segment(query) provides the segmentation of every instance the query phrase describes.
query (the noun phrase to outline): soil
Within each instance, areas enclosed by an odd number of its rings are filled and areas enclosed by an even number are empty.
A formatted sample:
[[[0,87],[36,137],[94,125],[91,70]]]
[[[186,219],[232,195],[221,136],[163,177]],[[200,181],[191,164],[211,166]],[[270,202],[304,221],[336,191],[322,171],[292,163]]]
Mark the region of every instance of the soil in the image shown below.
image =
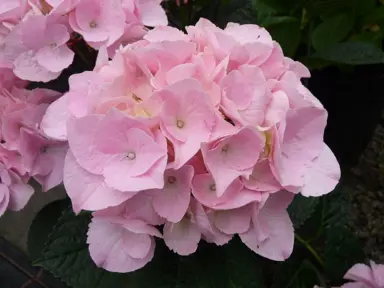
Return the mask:
[[[379,125],[376,130],[373,138],[370,143],[361,156],[359,162],[351,171],[350,177],[348,177],[347,185],[350,187],[353,205],[352,210],[352,216],[351,225],[364,246],[364,249],[368,258],[380,263],[384,263],[384,171],[384,130],[383,126]]]

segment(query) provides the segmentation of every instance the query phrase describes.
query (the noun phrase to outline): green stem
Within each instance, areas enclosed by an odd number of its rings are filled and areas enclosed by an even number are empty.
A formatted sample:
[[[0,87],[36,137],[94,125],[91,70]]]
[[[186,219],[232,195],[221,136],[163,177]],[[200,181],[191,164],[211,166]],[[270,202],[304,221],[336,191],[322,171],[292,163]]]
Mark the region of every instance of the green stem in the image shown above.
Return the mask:
[[[325,267],[324,262],[318,254],[310,244],[306,241],[296,234],[295,235],[296,240],[300,242],[302,245],[306,247],[306,248],[313,256],[322,267]]]
[[[87,66],[91,68],[91,64],[88,60],[87,58],[81,50],[77,48],[75,44],[72,48],[74,50],[75,54],[77,54]]]

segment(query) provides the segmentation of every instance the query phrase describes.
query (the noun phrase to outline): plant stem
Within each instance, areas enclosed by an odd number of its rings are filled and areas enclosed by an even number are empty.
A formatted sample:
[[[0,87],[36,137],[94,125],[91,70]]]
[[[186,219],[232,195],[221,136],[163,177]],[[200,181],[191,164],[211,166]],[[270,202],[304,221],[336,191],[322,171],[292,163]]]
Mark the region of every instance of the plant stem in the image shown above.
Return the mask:
[[[295,239],[301,243],[302,245],[306,247],[306,248],[313,256],[322,267],[324,267],[324,262],[318,254],[310,244],[306,241],[296,234],[295,235]]]
[[[72,49],[82,60],[89,68],[90,69],[92,69],[91,63],[89,61],[82,51],[77,47],[76,46],[75,44],[72,48]]]

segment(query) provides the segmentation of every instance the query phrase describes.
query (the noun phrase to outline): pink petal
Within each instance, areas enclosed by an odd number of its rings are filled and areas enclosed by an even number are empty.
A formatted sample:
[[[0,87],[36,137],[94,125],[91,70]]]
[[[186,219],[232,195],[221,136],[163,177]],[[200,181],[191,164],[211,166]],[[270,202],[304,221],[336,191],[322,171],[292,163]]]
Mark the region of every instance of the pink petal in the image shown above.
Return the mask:
[[[157,237],[162,238],[162,236],[160,232],[154,227],[149,224],[145,221],[138,219],[124,219],[122,223],[124,227],[132,232],[140,234],[146,234]]]
[[[323,136],[327,118],[327,114],[326,110],[315,107],[306,107],[289,110],[286,121],[286,127],[284,132],[284,125],[280,125],[279,130],[285,136],[274,135],[275,142],[274,145],[273,165],[274,173],[282,186],[293,191],[290,187],[300,187],[304,185],[304,176],[308,165],[314,158],[318,157],[323,149]]]
[[[138,193],[124,204],[124,217],[130,219],[139,219],[151,225],[159,225],[164,224],[165,220],[156,213],[152,204],[152,195],[143,190],[142,192]],[[147,232],[147,233],[152,235],[151,233]],[[157,236],[159,235],[154,235]]]
[[[227,234],[231,234],[244,233],[250,228],[251,215],[251,211],[250,206],[246,206],[238,209],[230,210],[219,211],[215,212],[214,221],[214,225],[221,231]]]
[[[112,155],[108,155],[101,152],[96,148],[95,133],[97,130],[97,126],[99,122],[102,117],[99,115],[94,114],[94,115],[87,116],[79,119],[69,119],[68,123],[67,132],[68,140],[71,151],[75,157],[80,166],[92,173],[101,175],[106,163],[114,156]]]
[[[286,115],[289,109],[289,100],[287,96],[284,92],[280,91],[278,91],[271,94],[271,98],[266,110],[265,117],[264,125],[262,126],[270,127],[278,123],[285,118]]]
[[[67,122],[69,117],[68,104],[68,99],[67,95],[64,95],[50,105],[47,109],[40,125],[40,127],[46,135],[54,139],[65,141],[67,138]]]
[[[375,283],[374,276],[373,272],[369,266],[362,264],[355,264],[354,266],[350,268],[344,276],[344,279],[346,279],[364,283],[365,285],[375,287]]]
[[[334,190],[340,179],[341,175],[340,167],[337,160],[332,152],[325,143],[323,150],[319,156],[313,160],[308,170],[305,175],[305,184],[300,193],[304,196],[313,196],[317,197],[328,193]]]
[[[243,176],[247,177],[251,174],[253,166],[255,165],[264,146],[264,140],[260,133],[252,128],[245,127],[237,133],[222,140],[213,148],[209,149],[209,145],[203,144],[202,149],[204,160],[208,169],[211,173],[216,183],[216,192],[218,196],[222,195],[230,184],[239,176]]]
[[[34,193],[34,189],[30,185],[19,182],[20,183],[11,184],[9,187],[10,195],[9,202],[9,206],[8,208],[13,211],[19,211],[24,208],[33,194]]]
[[[173,223],[167,222],[164,227],[163,232],[164,240],[166,245],[172,250],[180,255],[184,256],[189,255],[197,251],[198,244],[201,238],[201,234],[197,226],[187,219],[184,219],[177,223]]]
[[[261,200],[261,194],[257,192],[248,190],[249,189],[243,189],[243,185],[239,179],[237,179],[231,183],[222,196],[218,197],[216,193],[216,188],[215,183],[211,175],[208,172],[207,174],[195,175],[193,182],[193,187],[192,192],[195,198],[202,204],[208,207],[218,210],[236,209],[237,208],[242,207],[252,202]]]
[[[40,65],[49,71],[56,73],[60,72],[71,65],[73,61],[74,57],[74,52],[66,46],[62,45],[62,46],[52,48],[51,46],[46,46],[39,50],[36,55],[37,60]]]
[[[108,187],[104,181],[103,177],[89,172],[81,167],[77,162],[71,151],[69,151],[65,160],[64,171],[64,184],[67,194],[71,199],[74,211],[78,212],[82,210],[91,210],[91,211],[104,209],[111,206],[116,206],[120,204],[134,196],[134,193],[128,192],[122,192]]]
[[[139,7],[141,14],[141,20],[144,25],[152,27],[162,25],[168,25],[168,20],[166,14],[164,10],[160,4],[160,1],[154,0],[141,0],[139,6]]]
[[[165,185],[163,189],[153,191],[153,205],[156,212],[161,216],[165,218],[172,223],[176,223],[181,221],[187,211],[190,202],[191,188],[191,182],[194,175],[194,170],[192,166],[185,165],[177,170],[169,169],[165,171],[164,180]]]
[[[214,214],[213,210],[209,215],[205,210],[203,206],[197,201],[191,198],[191,209],[193,217],[193,221],[195,222],[202,234],[202,238],[206,241],[210,243],[214,243],[220,246],[225,244],[229,242],[233,235],[228,235],[222,232],[214,226],[214,222],[213,218]]]
[[[286,191],[278,193],[272,194],[259,212],[254,214],[251,228],[247,232],[240,235],[241,240],[253,251],[262,256],[275,261],[282,261],[288,258],[291,254],[293,250],[294,238],[293,226],[288,214],[286,208],[292,200],[293,196],[294,195]]]
[[[146,265],[153,257],[154,253],[155,243],[151,236],[144,234],[137,234],[125,229],[119,224],[112,223],[101,219],[94,218],[89,227],[87,243],[89,244],[90,255],[97,266],[112,272],[126,273],[134,271],[139,269]]]
[[[271,170],[270,165],[268,160],[264,160],[257,163],[254,168],[248,180],[246,179],[243,180],[244,186],[252,190],[263,192],[267,192],[271,193],[276,192],[282,189],[281,185],[279,183],[274,176]]]
[[[5,184],[1,183],[0,184],[0,216],[2,216],[4,214],[8,207],[10,198],[10,192],[8,188]]]
[[[158,26],[153,29],[148,31],[148,32],[143,38],[148,41],[151,42],[174,41],[188,41],[189,37],[181,31],[178,29],[173,27],[167,26]]]
[[[15,59],[14,64],[15,67],[14,70],[15,75],[20,78],[25,80],[34,81],[48,82],[55,79],[59,76],[61,72],[53,72],[46,69],[38,63],[37,57],[33,51],[28,51],[23,53],[22,53]]]
[[[63,173],[65,156],[66,156],[68,149],[68,145],[66,144],[62,144],[64,145],[59,145],[52,147],[50,147],[49,152],[52,163],[52,169],[50,173],[46,176],[44,180],[41,184],[42,184],[43,191],[48,191],[53,188],[59,185],[63,182]]]

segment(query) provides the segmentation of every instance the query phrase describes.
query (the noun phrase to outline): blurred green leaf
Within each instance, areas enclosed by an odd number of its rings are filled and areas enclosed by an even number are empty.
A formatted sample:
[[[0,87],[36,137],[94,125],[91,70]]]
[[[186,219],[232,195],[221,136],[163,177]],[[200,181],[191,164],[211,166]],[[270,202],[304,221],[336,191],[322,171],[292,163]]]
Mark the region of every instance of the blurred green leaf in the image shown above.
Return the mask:
[[[363,20],[363,24],[378,24],[384,21],[384,6],[380,6],[373,10],[372,11],[372,12],[366,15]],[[381,28],[384,29],[384,27]]]
[[[352,65],[356,65],[377,64],[384,63],[384,53],[374,45],[370,43],[358,42],[345,42],[333,45],[315,54],[313,57],[326,60],[344,64]]]
[[[266,11],[272,12],[287,12],[294,7],[295,3],[294,2],[296,1],[276,0],[253,0],[254,5],[253,3],[254,8],[259,9]]]
[[[335,16],[326,20],[315,28],[312,35],[312,43],[314,48],[318,51],[326,48],[333,44],[337,43],[341,41],[346,38],[352,29],[354,23],[354,19],[351,15],[345,14],[342,14]]]
[[[376,6],[377,1],[375,0],[354,0],[355,2],[355,10],[358,15],[364,15],[374,10]]]
[[[353,35],[352,35],[349,41],[360,42],[366,42],[374,44],[374,45],[380,49],[381,49],[382,43],[381,44],[383,36],[383,35],[381,31],[376,32],[370,31],[366,31],[361,33]]]
[[[65,209],[67,209],[70,205],[69,199],[55,201],[45,206],[41,209],[33,220],[28,233],[28,241],[27,245],[29,257],[33,261],[37,259],[43,251],[45,243],[48,237],[53,230],[55,225],[57,221],[60,217]]]
[[[340,282],[343,277],[349,268],[351,268],[354,264],[363,262],[365,257],[362,248],[361,244],[356,237],[348,228],[336,226],[332,226],[327,228],[325,232],[325,255],[324,259],[325,265],[325,270],[327,277],[336,283]]]
[[[355,4],[355,1],[362,1],[360,0],[311,0],[306,2],[306,8],[312,16],[320,16],[323,18],[328,18],[341,13],[346,13],[347,11],[351,13],[353,12]]]
[[[303,287],[304,288],[313,287],[317,284],[322,284],[323,280],[322,275],[318,271],[315,266],[300,253],[296,250],[294,250],[294,254],[290,258],[283,262],[277,264],[273,278],[271,288],[299,288]]]
[[[295,229],[299,228],[303,225],[305,221],[311,217],[315,210],[319,202],[319,198],[313,197],[305,197],[299,194],[297,195],[296,195],[294,199],[288,208],[288,212]]]

